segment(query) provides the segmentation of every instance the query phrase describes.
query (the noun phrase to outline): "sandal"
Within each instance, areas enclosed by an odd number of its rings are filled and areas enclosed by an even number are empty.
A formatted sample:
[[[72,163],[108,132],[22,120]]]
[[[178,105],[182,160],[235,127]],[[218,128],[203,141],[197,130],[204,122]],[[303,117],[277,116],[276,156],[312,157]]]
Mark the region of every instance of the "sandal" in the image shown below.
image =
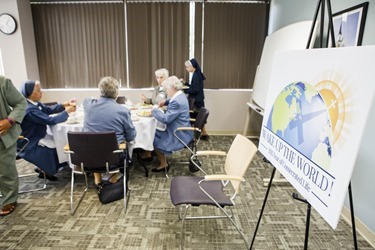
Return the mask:
[[[6,216],[12,213],[15,209],[17,205],[17,203],[15,202],[13,203],[11,203],[4,206],[3,207],[0,213],[0,216]]]

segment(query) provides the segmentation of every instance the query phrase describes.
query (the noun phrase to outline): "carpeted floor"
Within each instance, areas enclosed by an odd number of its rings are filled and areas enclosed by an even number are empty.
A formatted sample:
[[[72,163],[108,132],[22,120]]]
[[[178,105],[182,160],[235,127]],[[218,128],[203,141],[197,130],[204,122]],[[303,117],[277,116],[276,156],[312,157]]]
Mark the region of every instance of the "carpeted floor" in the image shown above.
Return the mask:
[[[152,173],[146,178],[138,162],[134,161],[130,170],[130,184],[131,192],[127,213],[123,208],[123,202],[119,201],[105,205],[100,204],[94,188],[90,189],[74,216],[70,215],[70,169],[64,169],[57,174],[59,180],[55,182],[48,182],[46,190],[20,195],[18,208],[10,215],[0,219],[0,249],[146,249],[179,249],[180,223],[177,209],[171,204],[169,194],[170,179],[166,179],[163,173]],[[294,200],[290,195],[296,190],[288,184],[280,184],[272,186],[260,227],[252,249],[303,249],[305,237],[306,204]],[[259,151],[246,175],[246,179],[239,197],[234,212],[240,222],[244,232],[250,242],[252,238],[266,191],[262,178],[269,178],[273,167],[264,162]],[[230,220],[201,220],[187,221],[185,226],[186,230],[184,241],[186,249],[246,249],[244,242],[229,221]],[[351,227],[341,219],[335,231],[313,209],[311,218],[309,241],[309,249],[354,249]],[[230,136],[211,136],[209,141],[201,141],[199,150],[210,149],[227,151],[234,137]],[[212,160],[202,159],[203,164],[209,172],[217,171],[222,160],[216,158]],[[187,166],[172,165],[170,175],[191,175]],[[21,172],[33,172],[33,165],[20,160],[18,166]],[[358,249],[374,249],[358,234]],[[21,189],[41,180],[36,177],[31,177],[20,183]],[[82,188],[83,177],[76,177],[77,189]],[[208,211],[202,207],[191,210],[198,214]],[[187,157],[183,154],[169,160],[173,161]],[[155,162],[148,166],[151,170]],[[208,212],[216,212],[209,208]]]

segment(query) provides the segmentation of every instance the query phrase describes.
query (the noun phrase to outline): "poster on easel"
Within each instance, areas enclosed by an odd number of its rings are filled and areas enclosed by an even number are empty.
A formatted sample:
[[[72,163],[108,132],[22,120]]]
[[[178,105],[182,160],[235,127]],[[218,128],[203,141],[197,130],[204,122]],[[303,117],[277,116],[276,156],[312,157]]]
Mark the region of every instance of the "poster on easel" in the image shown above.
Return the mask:
[[[285,51],[277,52],[274,59],[266,105],[260,138],[259,150],[328,223],[332,228],[336,228],[339,220],[342,208],[356,160],[369,111],[372,107],[375,89],[375,46]]]

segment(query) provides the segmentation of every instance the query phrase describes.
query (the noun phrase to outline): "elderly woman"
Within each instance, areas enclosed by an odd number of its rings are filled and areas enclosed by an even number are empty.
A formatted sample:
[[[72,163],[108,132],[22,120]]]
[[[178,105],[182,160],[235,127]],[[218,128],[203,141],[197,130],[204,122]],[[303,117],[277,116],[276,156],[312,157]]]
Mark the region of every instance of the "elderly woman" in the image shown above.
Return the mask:
[[[160,165],[152,170],[154,172],[161,172],[166,168],[169,170],[166,160],[166,156],[177,150],[181,149],[185,146],[174,136],[173,132],[179,127],[190,127],[190,118],[188,101],[184,93],[181,91],[182,87],[181,81],[175,76],[171,76],[163,82],[163,87],[165,88],[168,98],[168,105],[165,113],[161,110],[157,108],[153,108],[152,114],[158,121],[166,125],[166,130],[164,131],[157,130],[155,134],[154,146]],[[179,133],[179,137],[187,144],[192,140],[193,136],[192,131],[183,131]]]
[[[99,99],[88,98],[83,101],[84,113],[84,131],[96,132],[107,131],[115,131],[118,143],[129,142],[135,139],[136,135],[136,131],[131,119],[130,110],[115,102],[119,92],[119,84],[117,80],[107,75],[106,77],[102,78],[98,85],[100,93]],[[101,173],[94,173],[95,184],[98,188],[102,182]],[[112,176],[111,182],[117,182],[117,176]]]
[[[42,95],[41,85],[39,81],[28,80],[22,84],[21,92],[27,100],[27,106],[24,119],[21,125],[22,131],[22,135],[28,138],[30,142],[27,148],[19,156],[38,167],[39,168],[34,171],[39,172],[39,178],[44,178],[44,174],[41,170],[45,171],[46,178],[53,181],[58,179],[54,176],[57,172],[59,168],[66,165],[66,163],[60,164],[58,159],[54,141],[51,135],[47,134],[47,125],[54,125],[66,121],[69,116],[68,114],[76,110],[76,106],[70,106],[70,102],[65,102],[62,104],[58,104],[51,106],[47,106],[40,102]],[[49,116],[52,114],[57,114],[53,116]]]
[[[167,69],[163,68],[156,70],[155,73],[156,80],[158,84],[154,89],[154,92],[152,98],[147,98],[143,93],[141,96],[142,99],[145,104],[158,104],[162,101],[164,101],[167,97],[165,90],[162,85],[163,81],[169,77],[169,72]]]
[[[145,104],[156,104],[160,106],[164,106],[165,100],[167,99],[167,95],[165,91],[165,89],[162,84],[164,80],[168,78],[169,76],[169,72],[166,68],[162,68],[155,71],[155,75],[158,86],[156,86],[154,90],[153,97],[151,98],[147,98],[143,93],[141,96],[142,99]],[[153,161],[152,152],[150,151],[144,151],[143,155],[141,156],[142,160],[142,161],[149,162]]]

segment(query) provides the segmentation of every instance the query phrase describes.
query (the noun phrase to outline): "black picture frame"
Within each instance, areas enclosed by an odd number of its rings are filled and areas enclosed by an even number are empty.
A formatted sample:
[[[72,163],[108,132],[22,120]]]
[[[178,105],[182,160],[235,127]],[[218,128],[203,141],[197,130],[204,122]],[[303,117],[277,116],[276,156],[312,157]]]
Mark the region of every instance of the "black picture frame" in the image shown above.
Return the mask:
[[[368,6],[369,2],[365,2],[349,8],[336,13],[332,14],[332,18],[335,41],[335,47],[341,47],[358,46],[362,45],[363,32],[364,32]],[[329,32],[328,35],[328,47],[333,47],[331,37]]]

